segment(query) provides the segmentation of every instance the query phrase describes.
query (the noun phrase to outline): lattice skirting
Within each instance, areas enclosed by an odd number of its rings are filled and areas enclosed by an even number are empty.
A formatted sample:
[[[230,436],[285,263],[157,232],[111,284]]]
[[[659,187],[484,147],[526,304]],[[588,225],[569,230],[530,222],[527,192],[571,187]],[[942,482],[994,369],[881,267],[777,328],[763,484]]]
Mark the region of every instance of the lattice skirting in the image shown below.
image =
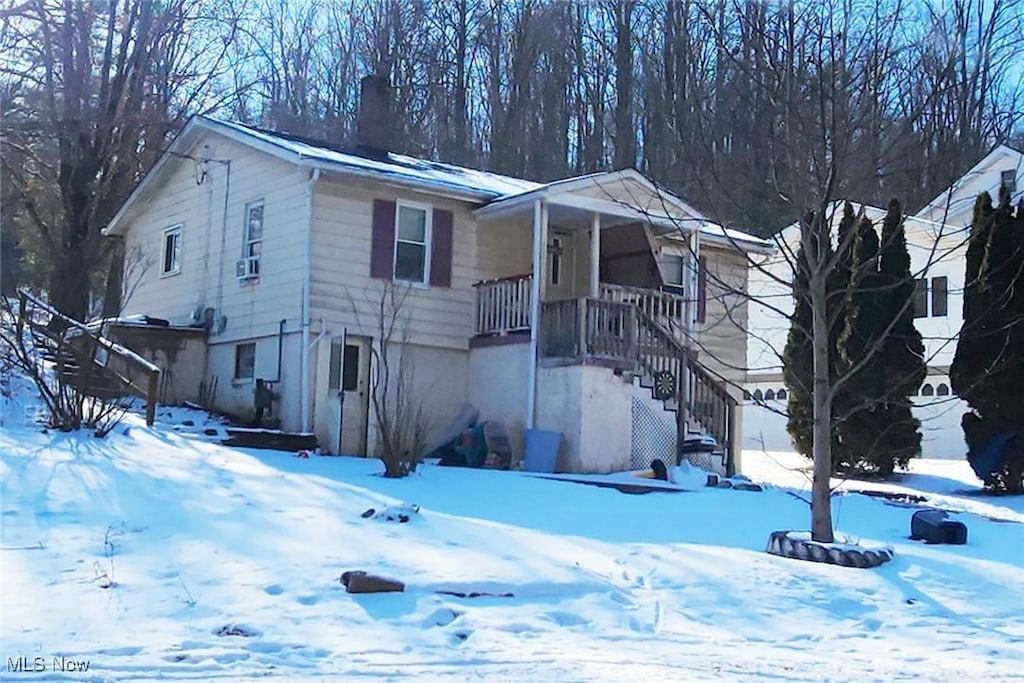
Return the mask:
[[[639,396],[633,396],[632,403],[631,459],[633,469],[649,469],[654,459],[660,459],[670,467],[676,464],[676,429],[674,424],[675,414],[653,407]],[[686,455],[687,462],[700,469],[710,472],[724,473],[720,458],[707,453],[693,453]]]

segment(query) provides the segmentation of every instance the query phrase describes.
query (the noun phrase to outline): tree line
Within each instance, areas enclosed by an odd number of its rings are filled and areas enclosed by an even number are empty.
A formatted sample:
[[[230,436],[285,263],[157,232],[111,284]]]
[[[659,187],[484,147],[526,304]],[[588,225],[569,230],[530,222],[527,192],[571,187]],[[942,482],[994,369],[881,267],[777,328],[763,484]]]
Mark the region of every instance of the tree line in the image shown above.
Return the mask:
[[[249,124],[342,144],[352,138],[361,75],[384,74],[394,86],[394,150],[541,180],[633,165],[716,220],[766,234],[792,222],[826,198],[809,187],[879,205],[896,195],[915,208],[946,186],[995,144],[1020,134],[1023,2],[1015,0],[906,3],[845,0],[775,3],[740,0],[610,0],[589,3],[548,0],[304,0],[106,0],[8,0],[0,5],[0,86],[5,283],[22,267],[68,315],[85,317],[90,291],[105,295],[107,313],[117,308],[122,255],[98,233],[191,114],[210,113]]]

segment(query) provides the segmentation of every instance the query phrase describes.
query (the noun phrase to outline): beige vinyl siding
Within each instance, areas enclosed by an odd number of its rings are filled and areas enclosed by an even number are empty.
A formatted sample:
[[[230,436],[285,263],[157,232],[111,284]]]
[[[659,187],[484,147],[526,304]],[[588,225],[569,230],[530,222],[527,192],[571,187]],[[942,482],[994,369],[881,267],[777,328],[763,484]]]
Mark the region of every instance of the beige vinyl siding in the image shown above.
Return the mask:
[[[489,279],[514,275],[526,275],[532,273],[532,216],[525,219],[514,219],[491,220],[478,223],[476,234],[477,248],[474,276],[479,280]]]
[[[748,271],[746,256],[731,250],[719,249],[704,245],[701,252],[706,261],[708,272],[706,282],[707,297],[705,323],[698,326],[700,349],[699,361],[734,384],[741,385],[746,381],[747,324],[747,302],[745,296],[738,292],[746,292]],[[729,390],[737,399],[742,396],[741,388],[732,385]]]
[[[414,202],[453,212],[453,243],[451,287],[410,286],[404,308],[408,321],[409,342],[420,345],[465,350],[473,333],[475,305],[473,284],[479,280],[530,271],[529,230],[514,224],[486,224],[478,228],[470,205],[379,185],[374,188],[365,184],[324,179],[317,186],[314,217],[311,306],[314,321],[322,318],[332,332],[345,328],[352,333],[378,338],[376,309],[385,281],[370,277],[373,199]]]
[[[308,172],[216,135],[208,135],[189,154],[230,160],[230,167],[215,162],[205,166],[206,177],[200,185],[196,183],[203,169],[189,160],[180,160],[152,202],[131,222],[127,239],[127,254],[141,257],[145,270],[125,306],[125,313],[144,313],[167,318],[177,323],[188,323],[194,308],[213,308],[217,317],[226,316],[226,325],[221,333],[211,335],[211,342],[223,342],[276,333],[281,318],[298,320],[301,304],[302,274],[301,263],[306,223],[305,188]],[[235,263],[242,255],[245,205],[262,198],[264,205],[264,229],[259,282],[239,283],[235,273]],[[167,277],[159,276],[163,229],[182,223],[181,273]],[[226,188],[228,193],[226,221],[224,207]],[[128,287],[133,276],[129,263]],[[230,188],[226,187],[230,168]]]

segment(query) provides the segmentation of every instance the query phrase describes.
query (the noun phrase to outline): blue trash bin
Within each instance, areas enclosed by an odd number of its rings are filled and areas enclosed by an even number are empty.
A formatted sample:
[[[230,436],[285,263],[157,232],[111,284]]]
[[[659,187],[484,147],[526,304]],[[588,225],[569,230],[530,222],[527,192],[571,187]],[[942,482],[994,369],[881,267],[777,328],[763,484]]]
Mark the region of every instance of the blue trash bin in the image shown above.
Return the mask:
[[[555,471],[559,448],[562,438],[562,433],[537,429],[526,429],[525,434],[525,454],[523,466],[526,471],[551,473]]]

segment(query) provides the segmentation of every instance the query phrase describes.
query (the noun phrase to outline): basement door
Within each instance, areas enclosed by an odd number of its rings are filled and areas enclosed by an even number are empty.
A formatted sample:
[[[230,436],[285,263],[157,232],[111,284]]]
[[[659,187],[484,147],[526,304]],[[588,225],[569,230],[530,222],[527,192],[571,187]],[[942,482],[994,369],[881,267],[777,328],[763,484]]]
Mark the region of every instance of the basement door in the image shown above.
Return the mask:
[[[369,340],[364,337],[347,336],[331,338],[330,344],[322,344],[320,367],[327,371],[318,372],[317,421],[317,434],[322,449],[330,453],[366,456],[369,397],[369,372],[370,350]]]

